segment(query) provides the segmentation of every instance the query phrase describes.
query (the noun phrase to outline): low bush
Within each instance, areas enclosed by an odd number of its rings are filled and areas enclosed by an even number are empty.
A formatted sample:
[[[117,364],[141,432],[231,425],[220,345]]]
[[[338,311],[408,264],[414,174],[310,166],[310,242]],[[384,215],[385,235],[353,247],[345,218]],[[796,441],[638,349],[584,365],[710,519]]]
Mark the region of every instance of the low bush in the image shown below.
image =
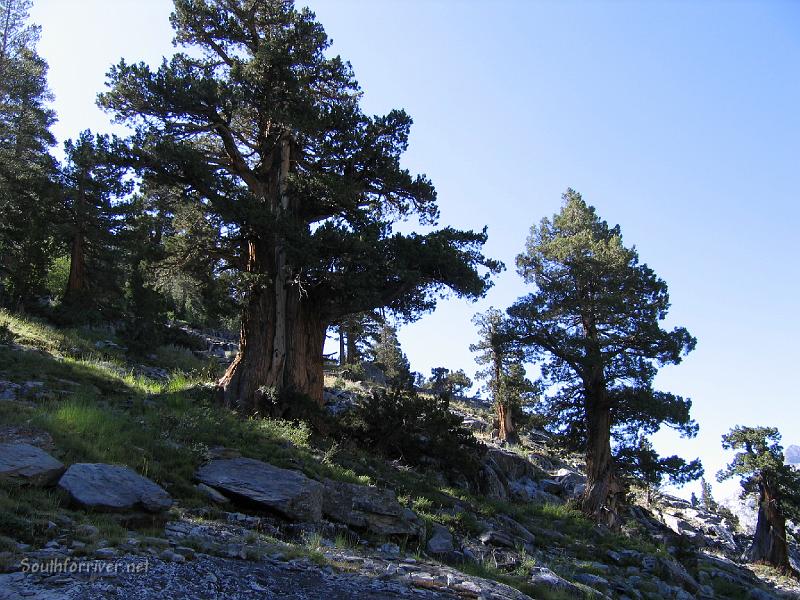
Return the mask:
[[[478,472],[482,450],[481,445],[468,430],[461,426],[461,418],[451,413],[447,398],[422,396],[413,391],[395,388],[390,390],[379,389],[343,418],[341,425],[347,434],[363,446],[377,449],[389,458],[400,458],[412,464],[424,466],[438,466],[449,472],[456,471],[472,481]]]

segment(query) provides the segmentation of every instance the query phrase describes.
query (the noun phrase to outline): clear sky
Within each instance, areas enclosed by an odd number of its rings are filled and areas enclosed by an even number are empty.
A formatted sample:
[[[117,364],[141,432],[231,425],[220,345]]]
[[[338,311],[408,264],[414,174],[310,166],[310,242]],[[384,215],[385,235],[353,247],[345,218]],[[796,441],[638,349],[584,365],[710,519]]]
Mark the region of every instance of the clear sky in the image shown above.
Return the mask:
[[[467,347],[477,337],[470,317],[491,305],[503,308],[528,291],[512,266],[532,224],[559,210],[563,190],[573,186],[607,221],[621,225],[626,244],[635,244],[642,258],[669,284],[673,306],[668,323],[685,325],[698,339],[698,347],[680,366],[664,369],[657,379],[658,387],[693,398],[693,413],[701,428],[697,439],[686,441],[664,433],[655,438],[659,451],[702,457],[710,480],[727,459],[720,447],[720,435],[736,424],[778,426],[787,445],[800,442],[797,381],[800,374],[800,269],[797,249],[800,208],[800,4],[789,2],[567,2],[436,0],[308,0],[334,42],[333,51],[351,61],[364,91],[364,108],[373,114],[404,107],[415,120],[405,165],[432,178],[438,189],[443,224],[466,228],[490,227],[486,253],[509,266],[484,301],[475,304],[454,300],[442,302],[436,312],[401,330],[400,339],[414,369],[428,374],[431,367],[476,369]],[[55,132],[61,141],[85,128],[109,131],[108,118],[93,105],[109,66],[122,58],[155,62],[171,51],[170,0],[34,0],[33,19],[43,27],[40,51],[50,64],[50,79],[59,119]]]

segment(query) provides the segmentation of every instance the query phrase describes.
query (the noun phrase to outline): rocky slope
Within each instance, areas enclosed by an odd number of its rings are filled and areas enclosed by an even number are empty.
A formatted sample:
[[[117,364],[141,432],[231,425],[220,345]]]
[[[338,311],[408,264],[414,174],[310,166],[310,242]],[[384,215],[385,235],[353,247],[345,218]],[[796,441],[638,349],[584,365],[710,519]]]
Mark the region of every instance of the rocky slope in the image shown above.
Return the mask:
[[[584,482],[578,458],[560,451],[542,432],[528,432],[520,446],[508,449],[492,439],[489,414],[478,403],[458,402],[452,407],[487,448],[480,467],[479,488],[462,487],[443,473],[380,459],[367,449],[312,435],[304,426],[281,422],[239,419],[212,405],[206,384],[215,362],[215,335],[201,360],[177,348],[159,348],[142,364],[128,362],[112,331],[62,331],[0,313],[13,335],[0,349],[0,598],[499,598],[800,598],[798,583],[738,561],[748,541],[721,518],[668,495],[632,505],[623,532],[612,532],[590,524],[571,508],[570,500],[581,493]],[[372,385],[331,380],[326,396],[331,415],[347,414]]]

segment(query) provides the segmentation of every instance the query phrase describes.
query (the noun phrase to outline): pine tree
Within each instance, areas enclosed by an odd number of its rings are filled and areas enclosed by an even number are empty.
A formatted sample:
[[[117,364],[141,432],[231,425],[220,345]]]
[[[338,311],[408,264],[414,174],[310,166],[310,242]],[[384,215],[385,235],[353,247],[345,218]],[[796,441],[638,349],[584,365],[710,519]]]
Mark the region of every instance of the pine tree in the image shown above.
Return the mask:
[[[121,296],[118,231],[123,225],[119,204],[122,197],[131,190],[131,183],[124,180],[125,168],[119,164],[119,142],[104,135],[95,136],[88,130],[81,133],[77,140],[65,142],[65,162],[61,170],[61,180],[64,192],[65,212],[68,217],[68,235],[70,247],[70,270],[63,301],[71,307],[83,310],[108,304]]]
[[[703,477],[701,480],[701,492],[700,505],[708,512],[716,513],[719,506],[713,496],[711,485]]]
[[[477,378],[486,382],[485,389],[492,398],[498,424],[499,438],[510,443],[516,443],[519,439],[516,425],[523,405],[531,403],[537,396],[537,388],[526,377],[520,354],[512,350],[508,342],[508,334],[504,317],[499,310],[491,308],[485,313],[476,315],[473,321],[478,328],[479,342],[470,346],[470,351],[477,353],[476,362],[485,368],[476,373]]]
[[[391,386],[406,389],[412,388],[413,383],[413,377],[410,370],[410,364],[400,345],[396,328],[384,321],[378,342],[373,349],[373,359],[383,370]]]
[[[533,227],[524,252],[517,257],[518,273],[536,290],[519,300],[508,310],[513,341],[530,361],[542,361],[542,374],[550,385],[549,409],[563,430],[586,449],[587,485],[582,501],[582,509],[589,517],[612,524],[619,522],[615,506],[623,497],[624,487],[617,476],[612,446],[612,432],[618,446],[634,449],[639,439],[667,425],[690,437],[696,434],[697,426],[689,417],[690,400],[653,389],[652,382],[659,366],[678,363],[695,345],[695,341],[683,327],[668,332],[659,326],[670,307],[666,284],[645,264],[640,264],[636,250],[623,245],[619,226],[609,227],[575,190],[567,190],[561,212]],[[698,476],[701,468],[698,460],[688,464],[675,456],[670,462],[682,479]]]
[[[738,451],[729,465],[717,474],[719,482],[737,476],[741,478],[742,497],[752,496],[758,499],[758,519],[752,543],[748,553],[750,561],[767,563],[784,572],[791,573],[786,527],[786,519],[800,523],[800,472],[784,462],[783,448],[780,443],[781,435],[775,427],[749,427],[737,426],[721,437],[723,449]]]
[[[223,222],[229,263],[240,271],[246,285],[239,354],[219,383],[221,401],[247,412],[260,412],[262,400],[290,390],[323,401],[322,350],[328,326],[347,316],[385,306],[405,316],[432,309],[445,287],[462,297],[482,297],[489,285],[488,276],[501,266],[480,254],[487,234],[445,228],[425,235],[393,233],[394,221],[416,215],[423,224],[434,224],[438,217],[435,189],[425,176],[413,176],[399,164],[406,148],[412,119],[398,109],[383,116],[367,117],[358,106],[361,92],[348,63],[327,53],[331,42],[311,12],[285,0],[176,0],[172,20],[177,43],[187,47],[153,70],[145,65],[121,62],[110,71],[109,90],[99,102],[119,119],[139,128],[135,142],[138,169],[147,175],[187,187],[199,195],[209,217]]]
[[[35,52],[40,28],[27,24],[30,0],[0,0],[0,301],[18,308],[30,305],[33,298],[43,291],[46,273],[56,244],[50,225],[58,221],[56,185],[57,165],[48,150],[56,142],[50,131],[56,115],[47,105],[51,98],[47,85],[47,63]]]

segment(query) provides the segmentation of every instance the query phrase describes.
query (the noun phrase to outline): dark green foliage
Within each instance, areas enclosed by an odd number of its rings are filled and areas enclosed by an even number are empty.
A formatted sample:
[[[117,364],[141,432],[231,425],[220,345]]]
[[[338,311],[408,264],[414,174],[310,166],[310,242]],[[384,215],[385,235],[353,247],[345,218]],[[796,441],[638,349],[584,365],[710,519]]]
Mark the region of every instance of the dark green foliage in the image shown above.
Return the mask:
[[[51,230],[53,223],[58,221],[56,165],[48,151],[55,141],[50,131],[56,115],[46,106],[51,97],[47,87],[47,63],[35,52],[39,29],[26,24],[31,1],[27,0],[2,0],[0,7],[0,303],[13,307],[32,307],[36,296],[44,293],[47,270],[57,244]]]
[[[656,459],[652,453],[642,454],[636,447],[642,436],[649,436],[665,425],[690,438],[697,434],[697,425],[690,417],[691,400],[653,389],[652,382],[660,366],[680,363],[683,356],[694,348],[696,341],[684,328],[661,329],[661,322],[666,316],[670,305],[667,286],[647,265],[640,263],[636,249],[624,247],[619,226],[611,227],[571,188],[564,194],[562,211],[532,228],[524,252],[517,257],[518,272],[535,290],[520,299],[509,309],[511,340],[530,361],[541,361],[542,374],[550,390],[544,405],[551,427],[576,449],[588,448],[590,458],[597,456],[605,463],[609,433],[613,436],[622,465],[635,467],[637,451],[653,482],[659,471],[681,482],[698,474],[700,467],[698,461],[685,465],[681,458]],[[598,473],[607,473],[606,465],[589,462],[590,488],[594,466]]]
[[[450,398],[462,395],[472,387],[473,382],[462,369],[452,372],[448,369],[442,367],[432,368],[430,379],[425,383],[425,387],[435,395]]]
[[[710,483],[703,478],[701,481],[701,491],[700,504],[706,511],[715,512],[718,510],[719,506],[717,502],[713,497],[712,489]]]
[[[673,485],[681,485],[697,479],[703,474],[703,468],[699,460],[688,462],[676,456],[660,457],[648,439],[642,435],[635,445],[620,447],[617,454],[617,463],[623,476],[627,478],[630,482],[645,486],[649,489],[656,489],[661,486],[665,479]]]
[[[138,128],[132,143],[136,168],[150,181],[182,187],[218,232],[214,247],[231,268],[242,274],[241,288],[248,314],[241,350],[243,358],[223,383],[226,401],[241,407],[250,406],[257,387],[266,381],[281,387],[302,386],[321,378],[321,366],[300,355],[312,341],[282,334],[286,322],[302,322],[309,338],[347,316],[384,306],[409,319],[432,307],[445,289],[469,298],[483,296],[500,264],[481,255],[487,232],[460,231],[447,227],[430,233],[401,235],[391,229],[395,222],[415,215],[423,225],[434,224],[438,216],[435,188],[424,175],[413,175],[399,164],[407,145],[412,119],[400,109],[371,118],[358,106],[361,92],[348,63],[328,52],[330,41],[312,12],[282,0],[214,2],[207,0],[176,0],[172,21],[178,46],[184,48],[156,68],[122,61],[109,72],[109,89],[98,102],[120,120]],[[273,344],[284,346],[268,356],[289,356],[286,363],[302,366],[292,373],[249,356]],[[267,313],[275,315],[276,327],[266,327]],[[255,340],[266,331],[274,331],[273,339]]]
[[[478,328],[479,341],[475,344],[470,345],[470,351],[478,353],[475,360],[483,368],[476,373],[476,378],[485,381],[484,389],[490,394],[494,404],[501,438],[517,441],[516,424],[527,418],[523,408],[530,408],[537,401],[541,391],[538,382],[535,384],[528,379],[522,361],[524,354],[519,348],[511,343],[507,322],[499,310],[491,308],[485,313],[476,315],[472,321]]]
[[[412,464],[424,466],[437,465],[447,471],[460,473],[471,480],[479,469],[480,445],[472,434],[461,426],[461,418],[450,412],[447,397],[428,398],[411,391],[397,389],[381,390],[376,391],[343,420],[342,426],[348,435],[367,447],[377,449],[390,458],[399,458]]]
[[[395,328],[387,323],[383,323],[379,339],[372,350],[372,356],[376,365],[381,368],[386,376],[388,384],[392,387],[397,387],[405,389],[409,389],[413,386],[414,380],[410,370],[410,364],[400,345]]]
[[[786,573],[793,573],[790,562],[786,528],[786,520],[798,522],[800,518],[800,471],[784,463],[784,454],[780,434],[775,427],[750,427],[736,426],[729,433],[722,436],[723,449],[737,451],[731,463],[717,474],[719,482],[738,475],[742,486],[742,497],[754,496],[758,503],[758,518],[751,546],[747,552],[751,561],[768,563]]]
[[[729,465],[717,474],[717,479],[721,481],[737,476],[741,478],[742,497],[751,496],[758,497],[762,486],[766,485],[774,490],[776,497],[774,502],[785,517],[795,522],[800,522],[800,471],[785,463],[783,448],[780,443],[781,437],[777,429],[770,427],[749,427],[737,426],[723,436],[723,449],[738,451]]]

